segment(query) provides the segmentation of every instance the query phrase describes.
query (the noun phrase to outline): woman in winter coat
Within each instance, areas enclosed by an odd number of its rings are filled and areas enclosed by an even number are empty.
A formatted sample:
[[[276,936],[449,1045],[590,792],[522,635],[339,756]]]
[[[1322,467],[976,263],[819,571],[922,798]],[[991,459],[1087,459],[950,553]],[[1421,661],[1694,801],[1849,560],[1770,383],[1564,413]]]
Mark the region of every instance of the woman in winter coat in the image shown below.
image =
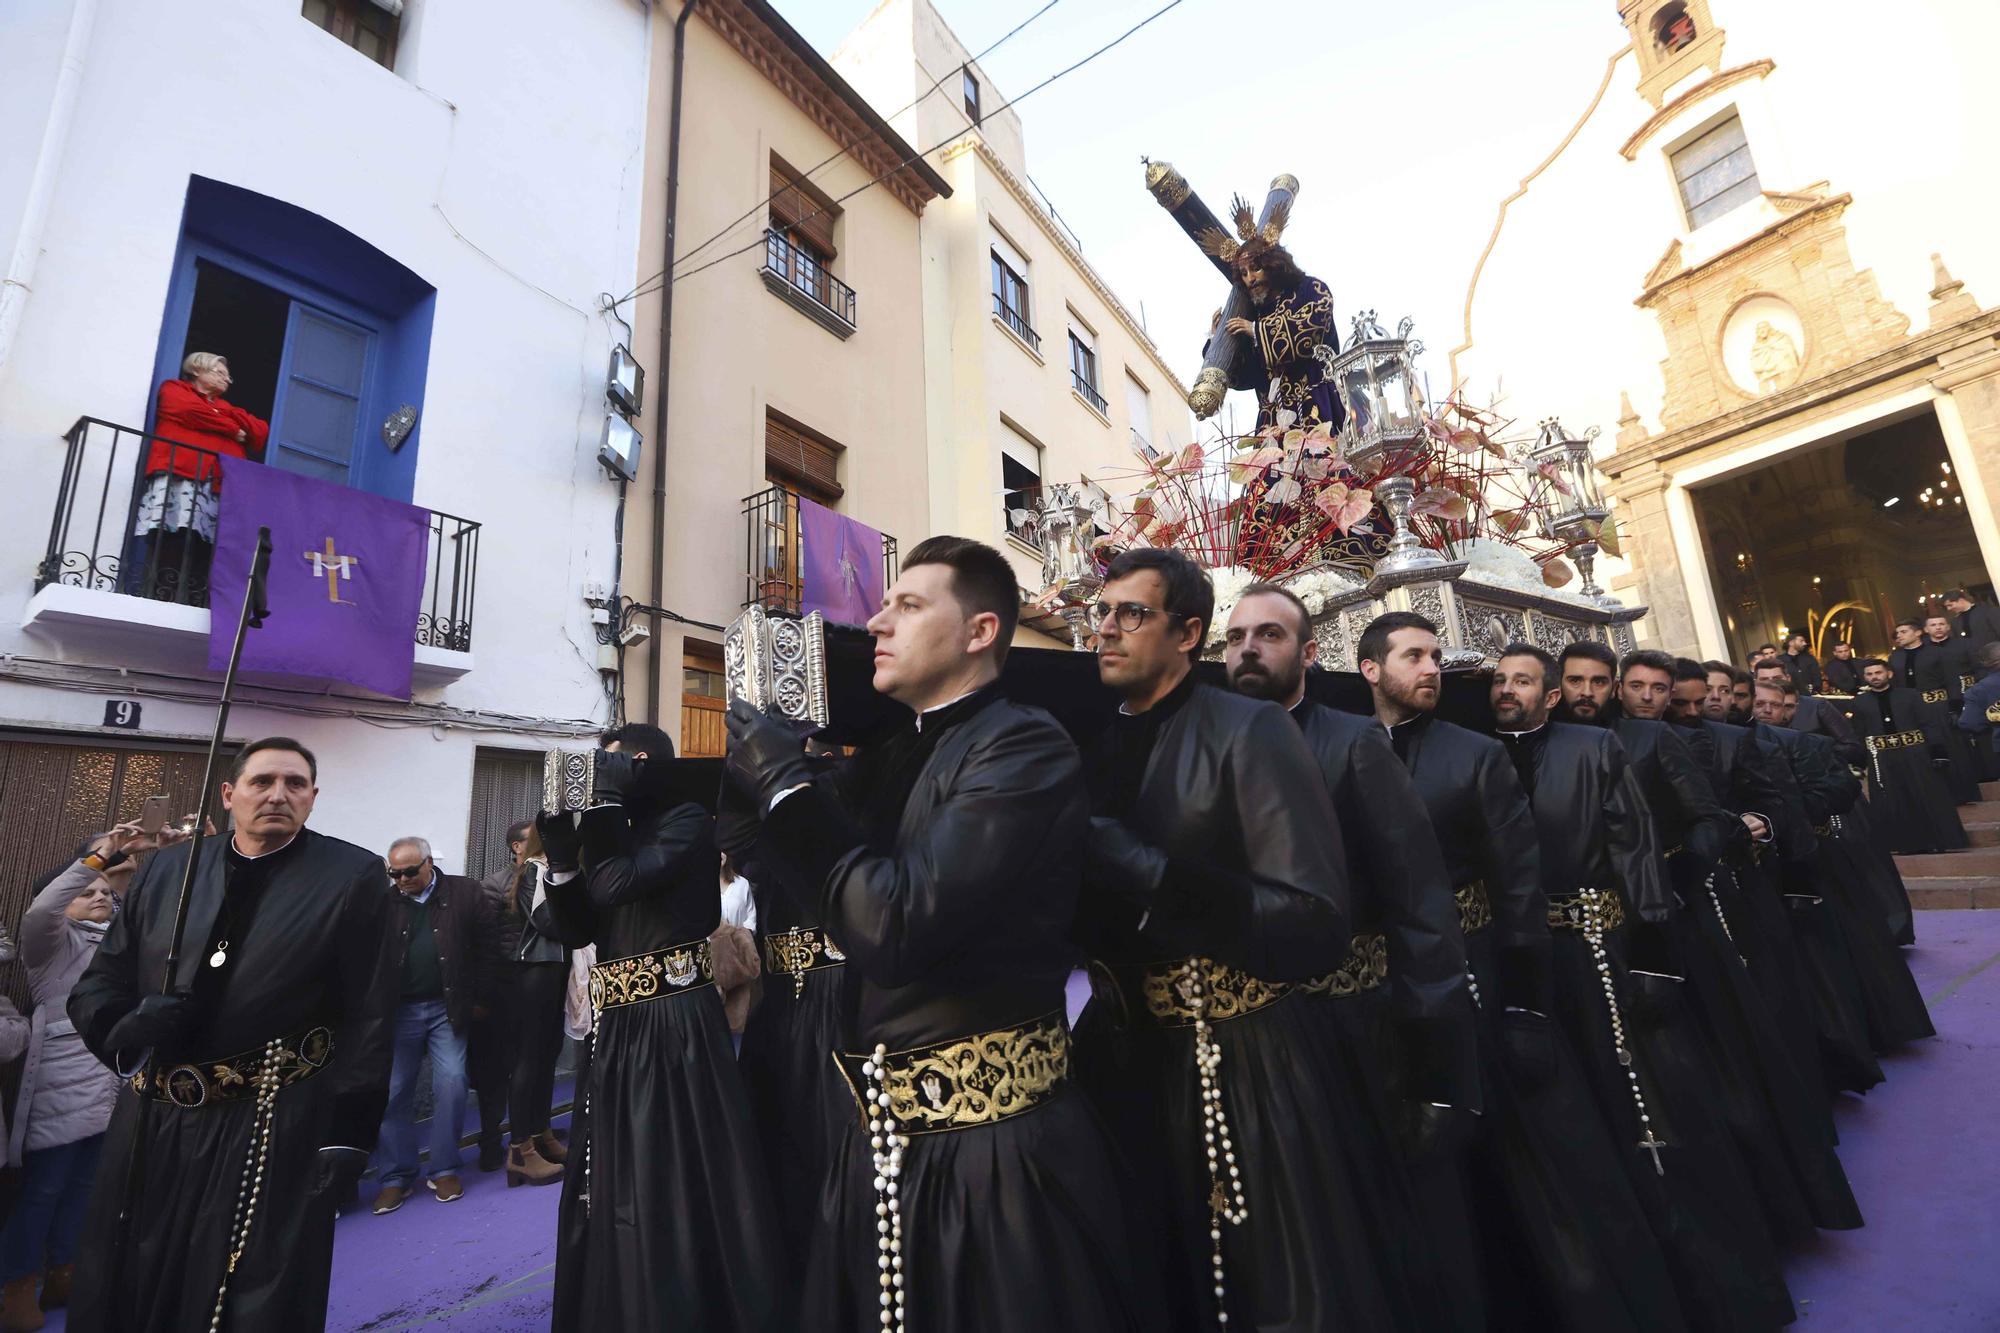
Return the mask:
[[[261,458],[269,438],[269,423],[223,398],[233,381],[225,358],[212,352],[194,352],[185,357],[181,377],[163,382],[158,391],[153,437],[144,464],[144,482],[137,509],[133,535],[149,541],[141,595],[202,606],[218,525],[221,458]]]
[[[18,1333],[43,1327],[42,1311],[67,1305],[77,1239],[103,1139],[118,1088],[118,1076],[92,1056],[65,1014],[68,993],[94,957],[135,867],[132,856],[180,839],[174,832],[147,834],[135,822],[122,824],[93,841],[87,854],[51,876],[34,898],[21,923],[19,953],[26,966],[34,1007],[6,1162],[22,1170],[20,1187],[0,1243],[0,1333]]]

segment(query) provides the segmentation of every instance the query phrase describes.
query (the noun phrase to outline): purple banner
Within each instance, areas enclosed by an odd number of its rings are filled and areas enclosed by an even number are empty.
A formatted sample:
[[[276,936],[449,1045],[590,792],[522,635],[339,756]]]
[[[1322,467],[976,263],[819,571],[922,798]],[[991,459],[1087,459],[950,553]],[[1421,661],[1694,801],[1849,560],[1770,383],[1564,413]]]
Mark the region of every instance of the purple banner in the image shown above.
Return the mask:
[[[802,614],[818,610],[831,622],[863,626],[882,607],[884,562],[882,534],[870,527],[802,497],[797,500],[802,551]]]
[[[218,534],[211,572],[209,668],[226,668],[260,524],[271,529],[272,551],[267,589],[270,614],[262,627],[248,631],[242,661],[243,669],[345,682],[403,700],[410,696],[415,631],[423,589],[430,522],[428,510],[241,459],[224,458]]]

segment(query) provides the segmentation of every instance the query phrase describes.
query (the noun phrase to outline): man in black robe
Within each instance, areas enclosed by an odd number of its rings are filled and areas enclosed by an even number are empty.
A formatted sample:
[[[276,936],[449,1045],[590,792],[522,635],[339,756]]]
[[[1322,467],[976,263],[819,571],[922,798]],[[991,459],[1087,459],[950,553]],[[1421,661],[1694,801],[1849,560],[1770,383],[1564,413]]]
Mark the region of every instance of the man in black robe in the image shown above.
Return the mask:
[[[767,1173],[738,1073],[708,941],[720,921],[718,854],[710,818],[703,808],[670,795],[665,778],[673,744],[657,727],[633,722],[606,734],[596,756],[592,806],[580,814],[544,812],[536,821],[549,865],[545,900],[562,944],[597,949],[589,980],[594,1022],[586,1067],[580,1072],[558,1219],[553,1324],[557,1329],[686,1327],[730,1333],[788,1328],[790,1289],[770,1279],[784,1265]]]
[[[1968,645],[1977,660],[1977,654],[1987,646],[2000,643],[2000,609],[1986,603],[1976,603],[1965,588],[1953,588],[1944,595],[1943,603],[1952,620],[1954,630]]]
[[[176,974],[165,994],[166,959],[189,848],[172,848],[151,858],[68,1001],[68,1015],[92,1052],[128,1079],[114,1110],[82,1240],[67,1327],[92,1333],[176,1333],[220,1325],[237,1333],[304,1333],[324,1327],[336,1212],[373,1149],[386,1102],[400,963],[398,923],[380,854],[304,829],[318,793],[316,759],[297,741],[273,737],[245,745],[221,791],[231,828],[202,842]]]
[[[1344,964],[1308,986],[1335,1026],[1340,1057],[1354,1067],[1363,1113],[1354,1130],[1374,1137],[1373,1151],[1392,1152],[1400,1139],[1422,1211],[1399,1212],[1388,1199],[1378,1216],[1378,1238],[1398,1249],[1384,1263],[1393,1267],[1414,1253],[1421,1298],[1448,1303],[1436,1326],[1476,1330],[1485,1328],[1477,1249],[1467,1205],[1461,1150],[1481,1105],[1480,1071],[1461,914],[1424,807],[1381,725],[1306,698],[1306,675],[1318,658],[1308,610],[1296,595],[1278,585],[1256,584],[1241,594],[1224,633],[1225,664],[1236,692],[1276,703],[1290,712],[1316,759],[1339,817],[1353,899],[1353,947]],[[1481,925],[1490,914],[1481,898],[1467,909]]]
[[[1829,658],[1823,665],[1823,673],[1827,692],[1851,697],[1862,688],[1858,666],[1852,644],[1844,640],[1834,642],[1829,651]]]
[[[1755,681],[1773,680],[1790,689],[1798,702],[1793,728],[1801,732],[1824,735],[1829,738],[1842,761],[1858,768],[1865,766],[1867,752],[1842,706],[1834,700],[1821,698],[1805,690],[1795,676],[1776,661],[1766,661],[1753,670],[1753,690]],[[1750,714],[1739,721],[1739,725],[1751,725],[1755,720],[1754,699]]]
[[[1892,851],[1899,854],[1958,849],[1969,843],[1942,771],[1950,763],[1936,715],[1915,690],[1899,684],[1892,666],[1878,659],[1866,659],[1862,665],[1865,689],[1850,705],[1849,716],[1868,750],[1870,812],[1879,834]]]
[[[1367,1238],[1369,1163],[1355,1161],[1343,1127],[1326,1114],[1345,1097],[1327,1056],[1324,1023],[1297,985],[1326,975],[1347,959],[1351,944],[1345,852],[1330,796],[1298,728],[1278,706],[1198,684],[1192,672],[1214,610],[1208,575],[1180,552],[1144,547],[1123,553],[1110,565],[1096,614],[1100,676],[1125,702],[1090,757],[1092,824],[1078,934],[1093,960],[1094,995],[1077,1028],[1078,1063],[1086,1087],[1136,1164],[1143,1205],[1163,1231],[1170,1328],[1210,1328],[1224,1312],[1232,1329],[1397,1329],[1410,1323]]]
[[[1775,660],[1784,666],[1798,683],[1803,693],[1820,694],[1825,688],[1821,665],[1811,650],[1809,637],[1801,633],[1791,633],[1787,638],[1784,651],[1777,655]]]
[[[1937,767],[1956,805],[1978,801],[1978,775],[1967,740],[1948,724],[1955,690],[1962,695],[1957,675],[1963,656],[1955,642],[1948,647],[1933,640],[1925,630],[1926,620],[1911,618],[1899,621],[1894,628],[1896,647],[1887,658],[1895,685],[1913,690],[1922,702],[1923,729],[1940,748],[1945,762]]]
[[[1818,848],[1818,886],[1839,931],[1873,1050],[1879,1054],[1931,1035],[1935,1030],[1882,907],[1882,896],[1871,884],[1873,849],[1850,835],[1845,816],[1859,800],[1860,782],[1834,757],[1826,739],[1785,728],[1786,700],[1783,690],[1767,683],[1758,687],[1759,744],[1783,760],[1797,780],[1802,801],[1814,826]]]
[[[1375,709],[1429,814],[1456,897],[1474,913],[1465,926],[1488,1079],[1487,1115],[1473,1159],[1476,1209],[1495,1328],[1559,1328],[1571,1333],[1678,1330],[1685,1327],[1664,1257],[1624,1169],[1622,1145],[1615,1144],[1566,1036],[1553,1022],[1550,913],[1541,882],[1539,839],[1527,795],[1505,750],[1497,741],[1436,718],[1442,655],[1434,624],[1415,612],[1391,612],[1370,623],[1358,644],[1359,667],[1371,688]]]
[[[1496,728],[1527,788],[1540,837],[1542,877],[1555,934],[1555,1016],[1569,1033],[1616,1140],[1626,1145],[1625,1166],[1666,1253],[1683,1308],[1696,1328],[1752,1330],[1790,1321],[1792,1307],[1760,1209],[1718,1109],[1712,1071],[1686,1019],[1672,931],[1673,900],[1652,821],[1623,747],[1613,731],[1548,720],[1561,691],[1555,659],[1535,645],[1512,644],[1500,656],[1490,693]]]
[[[1667,853],[1667,869],[1676,894],[1675,935],[1686,981],[1683,988],[1718,1077],[1722,1112],[1754,1182],[1773,1236],[1782,1245],[1804,1242],[1818,1227],[1849,1229],[1861,1226],[1861,1215],[1831,1141],[1831,1127],[1816,1065],[1802,1067],[1791,1052],[1785,1031],[1748,969],[1759,921],[1741,899],[1727,865],[1740,862],[1750,843],[1752,821],[1742,820],[1719,803],[1706,766],[1683,738],[1696,733],[1665,723],[1670,712],[1683,719],[1696,712],[1708,689],[1701,664],[1642,649],[1620,659],[1614,723],[1628,753]],[[1565,692],[1571,652],[1602,647],[1584,643],[1565,653]]]
[[[1004,555],[969,539],[937,536],[916,546],[868,629],[876,637],[874,687],[912,710],[891,735],[830,772],[808,765],[795,730],[737,700],[730,708],[728,782],[763,824],[747,862],[803,904],[843,953],[839,1066],[853,1093],[846,1131],[823,1184],[798,1326],[826,1330],[1067,1329],[1099,1333],[1158,1328],[1156,1277],[1140,1268],[1142,1254],[1100,1121],[1071,1082],[1065,996],[1088,813],[1080,760],[1066,733],[1045,713],[1009,702],[997,682],[1019,606],[1015,576]],[[752,1280],[781,1285],[786,1277],[773,1269]]]
[[[1975,685],[1977,677],[1972,640],[1957,635],[1948,616],[1934,612],[1924,622],[1924,654],[1928,671],[1926,700],[1938,703],[1936,692],[1941,687],[1945,695],[1943,703],[1948,719],[1955,720],[1962,712],[1965,693]],[[1994,752],[1986,739],[1949,725],[1944,729],[1951,760],[1954,791],[1961,804],[1979,800],[1978,782],[1996,777]]]

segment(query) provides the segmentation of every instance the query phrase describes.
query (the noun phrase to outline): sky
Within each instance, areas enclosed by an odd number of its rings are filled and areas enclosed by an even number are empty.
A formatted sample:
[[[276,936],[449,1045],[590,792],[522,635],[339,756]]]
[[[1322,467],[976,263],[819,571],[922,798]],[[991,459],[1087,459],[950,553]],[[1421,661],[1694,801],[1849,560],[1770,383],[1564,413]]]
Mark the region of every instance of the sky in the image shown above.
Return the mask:
[[[1239,191],[1257,205],[1273,175],[1290,171],[1302,184],[1285,242],[1306,271],[1327,281],[1334,293],[1343,343],[1353,314],[1373,308],[1385,326],[1414,317],[1432,389],[1441,394],[1448,378],[1445,355],[1460,339],[1466,284],[1504,196],[1553,149],[1591,101],[1607,59],[1625,43],[1613,0],[1434,0],[1388,7],[1301,0],[1182,0],[1178,5],[1096,60],[1019,103],[1030,174],[1081,242],[1085,256],[1144,322],[1169,364],[1191,383],[1212,313],[1224,295],[1218,275],[1143,188],[1141,155],[1172,162],[1219,215]],[[1013,96],[1114,38],[1168,0],[1062,0],[980,63],[1002,94]],[[980,52],[1043,5],[1045,0],[933,0],[968,49]],[[873,0],[777,0],[786,19],[828,55],[873,9]]]

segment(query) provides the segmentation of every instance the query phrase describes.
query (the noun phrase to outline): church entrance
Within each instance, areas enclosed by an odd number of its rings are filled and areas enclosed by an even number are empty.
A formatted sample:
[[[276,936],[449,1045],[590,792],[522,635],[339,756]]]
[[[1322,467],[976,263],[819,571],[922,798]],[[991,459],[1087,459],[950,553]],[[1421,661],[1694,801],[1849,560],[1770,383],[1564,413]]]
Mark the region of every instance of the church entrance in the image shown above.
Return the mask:
[[[1787,452],[1766,464],[1689,490],[1730,659],[1743,663],[1762,643],[1782,644],[1787,633],[1806,633],[1822,659],[1834,642],[1845,639],[1863,656],[1887,652],[1896,620],[1923,614],[1945,590],[1964,585],[1979,600],[1994,601],[1994,592],[1935,413],[1930,408],[1851,437]]]

